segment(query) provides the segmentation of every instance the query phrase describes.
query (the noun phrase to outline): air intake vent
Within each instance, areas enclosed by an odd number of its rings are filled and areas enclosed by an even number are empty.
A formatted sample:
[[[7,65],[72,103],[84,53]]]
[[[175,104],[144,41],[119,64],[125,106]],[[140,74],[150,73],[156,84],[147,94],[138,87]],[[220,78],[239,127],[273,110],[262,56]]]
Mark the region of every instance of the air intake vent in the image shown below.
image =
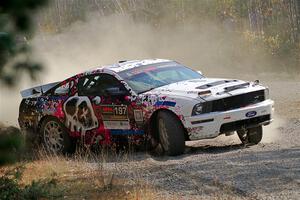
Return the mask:
[[[218,81],[211,83],[196,87],[196,89],[208,89],[208,88],[220,85],[227,83],[233,82],[237,82],[237,80],[221,80],[223,81]]]

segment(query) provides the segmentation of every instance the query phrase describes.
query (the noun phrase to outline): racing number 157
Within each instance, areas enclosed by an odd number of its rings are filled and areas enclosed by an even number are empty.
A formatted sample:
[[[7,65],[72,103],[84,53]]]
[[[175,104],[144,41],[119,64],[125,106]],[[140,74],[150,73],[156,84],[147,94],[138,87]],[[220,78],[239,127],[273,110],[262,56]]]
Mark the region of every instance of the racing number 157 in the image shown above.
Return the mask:
[[[114,114],[117,115],[126,115],[126,109],[127,111],[126,107],[122,106],[118,106],[120,107],[114,107]]]

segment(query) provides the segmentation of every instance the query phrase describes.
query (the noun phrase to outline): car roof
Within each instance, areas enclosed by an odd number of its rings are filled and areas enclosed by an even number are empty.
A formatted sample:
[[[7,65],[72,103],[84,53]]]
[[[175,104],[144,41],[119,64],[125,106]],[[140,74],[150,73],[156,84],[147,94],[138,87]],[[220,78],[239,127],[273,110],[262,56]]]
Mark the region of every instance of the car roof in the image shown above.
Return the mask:
[[[151,64],[166,62],[171,62],[171,60],[163,59],[145,59],[143,60],[134,60],[124,61],[120,61],[117,63],[100,67],[95,68],[88,71],[87,72],[87,73],[91,73],[96,71],[105,70],[105,71],[109,70],[117,73],[123,71],[134,68]]]

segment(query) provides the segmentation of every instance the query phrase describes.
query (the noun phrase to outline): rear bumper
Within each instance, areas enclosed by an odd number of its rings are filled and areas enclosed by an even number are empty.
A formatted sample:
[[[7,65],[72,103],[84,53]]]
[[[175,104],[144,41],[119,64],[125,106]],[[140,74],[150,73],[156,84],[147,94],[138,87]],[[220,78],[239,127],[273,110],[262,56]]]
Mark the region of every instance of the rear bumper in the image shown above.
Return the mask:
[[[272,121],[272,117],[274,110],[274,101],[269,99],[262,102],[249,106],[223,112],[215,112],[194,116],[189,117],[185,117],[183,123],[188,133],[190,140],[196,140],[201,139],[212,138],[218,136],[219,134],[233,131],[238,130],[244,127],[247,128],[262,125],[269,125]]]

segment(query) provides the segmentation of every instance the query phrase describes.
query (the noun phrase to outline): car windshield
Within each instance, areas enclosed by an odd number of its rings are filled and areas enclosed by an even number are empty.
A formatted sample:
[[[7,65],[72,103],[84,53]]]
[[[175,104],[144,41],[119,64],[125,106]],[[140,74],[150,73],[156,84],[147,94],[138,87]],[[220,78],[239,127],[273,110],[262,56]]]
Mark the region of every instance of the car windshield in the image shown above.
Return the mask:
[[[175,62],[165,62],[153,64],[137,67],[123,71],[118,73],[124,80],[135,92],[139,94],[162,86],[181,81],[193,79],[203,78],[203,76],[197,72],[191,69],[179,64]]]

